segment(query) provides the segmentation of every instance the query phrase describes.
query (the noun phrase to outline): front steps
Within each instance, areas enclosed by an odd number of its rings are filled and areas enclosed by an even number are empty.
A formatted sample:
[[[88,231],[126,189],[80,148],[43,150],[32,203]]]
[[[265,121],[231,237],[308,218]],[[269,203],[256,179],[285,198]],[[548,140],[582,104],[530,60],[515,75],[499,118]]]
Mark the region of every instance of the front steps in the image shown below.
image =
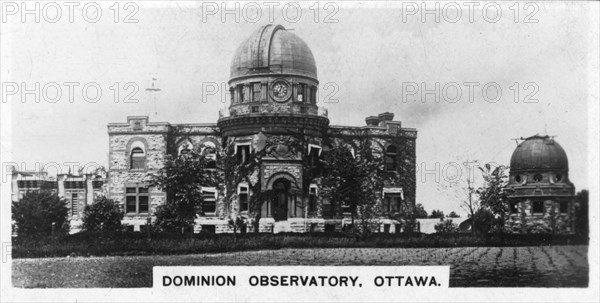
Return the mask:
[[[293,231],[291,227],[291,225],[289,221],[275,221],[273,227],[273,233],[275,234],[285,232],[291,232]]]

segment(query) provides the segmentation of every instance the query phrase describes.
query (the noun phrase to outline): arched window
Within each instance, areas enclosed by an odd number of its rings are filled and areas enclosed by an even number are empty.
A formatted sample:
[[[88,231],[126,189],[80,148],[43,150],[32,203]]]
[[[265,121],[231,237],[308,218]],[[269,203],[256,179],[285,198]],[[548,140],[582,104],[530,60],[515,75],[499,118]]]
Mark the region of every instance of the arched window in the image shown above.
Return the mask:
[[[207,163],[206,168],[211,169],[217,168],[216,167],[216,153],[217,151],[216,146],[213,142],[209,141],[203,143],[202,148],[202,155],[207,159]]]
[[[192,151],[193,146],[190,141],[186,141],[178,146],[178,155],[180,156],[188,154]]]
[[[134,147],[131,149],[130,158],[130,168],[133,169],[145,169],[145,165],[146,155],[142,147],[136,146],[138,147]]]
[[[303,84],[298,84],[297,87],[297,101],[300,102],[304,102],[306,101],[304,97],[305,93],[305,85]]]
[[[216,147],[215,143],[211,142],[212,141],[208,141],[203,143],[202,144],[201,151],[203,155],[207,156],[212,155],[216,155]]]
[[[395,146],[391,145],[386,148],[386,155],[385,162],[386,170],[389,171],[395,171],[397,168],[397,149]]]

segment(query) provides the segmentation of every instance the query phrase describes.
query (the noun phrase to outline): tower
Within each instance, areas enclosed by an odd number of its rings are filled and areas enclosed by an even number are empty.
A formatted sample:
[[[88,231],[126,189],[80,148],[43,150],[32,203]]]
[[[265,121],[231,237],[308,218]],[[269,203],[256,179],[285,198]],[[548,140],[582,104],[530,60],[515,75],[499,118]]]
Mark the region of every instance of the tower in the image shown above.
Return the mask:
[[[247,196],[257,194],[254,190],[274,192],[274,196],[263,203],[261,211],[263,218],[271,218],[276,222],[306,217],[308,211],[305,206],[307,199],[303,193],[308,191],[309,184],[305,184],[304,179],[303,155],[320,153],[323,135],[327,130],[329,121],[324,111],[317,106],[317,91],[318,87],[317,70],[313,54],[305,42],[282,26],[269,24],[261,27],[250,35],[236,50],[231,63],[229,86],[231,98],[228,115],[221,116],[218,123],[225,144],[233,145],[241,165],[252,154],[264,152],[260,159],[260,166],[255,169],[258,179],[236,184],[239,201],[237,212],[243,215],[248,209]]]
[[[513,153],[510,162],[509,182],[507,186],[509,203],[509,213],[506,224],[508,228],[514,232],[529,233],[542,233],[546,232],[559,233],[574,233],[574,209],[573,198],[575,189],[569,178],[568,158],[564,150],[552,137],[536,135],[524,139],[517,147]]]

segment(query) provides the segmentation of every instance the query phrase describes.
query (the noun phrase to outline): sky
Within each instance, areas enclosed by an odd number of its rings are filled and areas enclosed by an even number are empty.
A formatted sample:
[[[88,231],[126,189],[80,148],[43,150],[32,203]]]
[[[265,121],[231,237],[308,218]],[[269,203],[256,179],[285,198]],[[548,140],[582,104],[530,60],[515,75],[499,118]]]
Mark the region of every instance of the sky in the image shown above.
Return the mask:
[[[311,49],[316,60],[320,85],[319,106],[327,107],[331,125],[363,126],[365,117],[389,111],[407,128],[417,128],[417,201],[429,211],[436,209],[461,212],[455,192],[447,189],[450,180],[463,180],[468,170],[463,166],[457,177],[458,168],[467,160],[508,165],[516,143],[514,139],[539,134],[553,135],[569,156],[570,176],[577,190],[592,187],[590,163],[597,163],[598,31],[597,6],[587,2],[539,3],[525,8],[525,3],[501,3],[499,10],[474,8],[471,21],[468,7],[459,2],[460,11],[441,1],[438,21],[433,14],[423,16],[419,1],[416,7],[390,2],[331,4],[304,2],[300,15],[295,14],[295,7],[280,5],[271,12],[264,2],[240,3],[237,11],[234,3],[160,2],[154,1],[109,7],[113,2],[101,4],[99,20],[94,23],[94,7],[76,6],[70,16],[68,7],[61,6],[62,15],[57,17],[55,7],[41,7],[40,23],[29,16],[3,14],[1,42],[3,189],[6,184],[5,163],[15,162],[21,170],[34,170],[36,164],[59,163],[65,171],[70,162],[108,164],[108,123],[126,122],[127,116],[149,116],[150,122],[191,123],[216,123],[219,109],[229,106],[220,92],[228,80],[230,62],[237,45],[259,27],[268,23],[281,24],[303,39]],[[40,102],[36,102],[34,94],[21,95],[23,88],[33,90],[37,82],[40,86]],[[203,97],[203,91],[219,86],[219,94]],[[161,91],[152,93],[146,90],[153,84]],[[98,86],[102,92],[95,101]],[[74,98],[68,99],[71,86]],[[222,15],[226,8],[233,13]]]

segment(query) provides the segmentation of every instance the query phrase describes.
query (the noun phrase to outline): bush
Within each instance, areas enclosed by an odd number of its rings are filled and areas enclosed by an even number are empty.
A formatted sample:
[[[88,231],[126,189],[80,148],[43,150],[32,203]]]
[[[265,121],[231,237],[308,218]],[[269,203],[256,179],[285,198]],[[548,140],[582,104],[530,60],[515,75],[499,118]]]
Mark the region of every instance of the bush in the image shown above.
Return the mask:
[[[171,202],[158,206],[155,213],[156,217],[155,227],[161,231],[170,233],[173,232],[177,232],[184,233],[193,231],[193,219],[187,219],[186,216],[181,213],[190,213],[195,214],[195,210],[193,205],[186,203],[177,203]]]
[[[115,233],[95,232],[84,232],[68,235],[57,240],[47,238],[31,239],[17,238],[13,243],[12,258],[62,257],[70,255],[84,256],[91,255],[97,256],[108,255],[147,255],[215,253],[288,248],[342,248],[375,247],[402,248],[467,247],[496,246],[494,247],[513,246],[572,245],[588,245],[588,238],[574,235],[530,234],[500,235],[496,234],[480,235],[455,233],[451,234],[373,234],[368,238],[357,242],[353,235],[341,233],[317,233],[309,234],[291,233],[269,234],[265,233],[227,234],[206,234],[183,235],[179,232],[171,233],[153,233],[149,239],[145,233],[124,231]]]
[[[441,222],[439,223],[434,226],[436,233],[454,233],[458,232],[458,225],[452,222],[452,220],[448,219]]]
[[[13,201],[12,206],[12,218],[15,222],[17,233],[19,237],[31,237],[55,235],[63,235],[68,233],[70,229],[68,219],[68,209],[66,200],[59,198],[57,194],[44,190],[40,191],[30,192],[26,193],[20,201]]]
[[[83,224],[82,228],[86,231],[98,231],[109,232],[120,231],[122,228],[121,221],[123,218],[123,213],[120,209],[119,205],[112,200],[108,199],[105,197],[100,197],[95,203],[86,206],[83,213],[83,219],[82,217]]]
[[[482,208],[475,212],[472,218],[473,231],[480,234],[485,234],[489,233],[494,225],[495,221],[494,216],[491,211],[486,209]]]

